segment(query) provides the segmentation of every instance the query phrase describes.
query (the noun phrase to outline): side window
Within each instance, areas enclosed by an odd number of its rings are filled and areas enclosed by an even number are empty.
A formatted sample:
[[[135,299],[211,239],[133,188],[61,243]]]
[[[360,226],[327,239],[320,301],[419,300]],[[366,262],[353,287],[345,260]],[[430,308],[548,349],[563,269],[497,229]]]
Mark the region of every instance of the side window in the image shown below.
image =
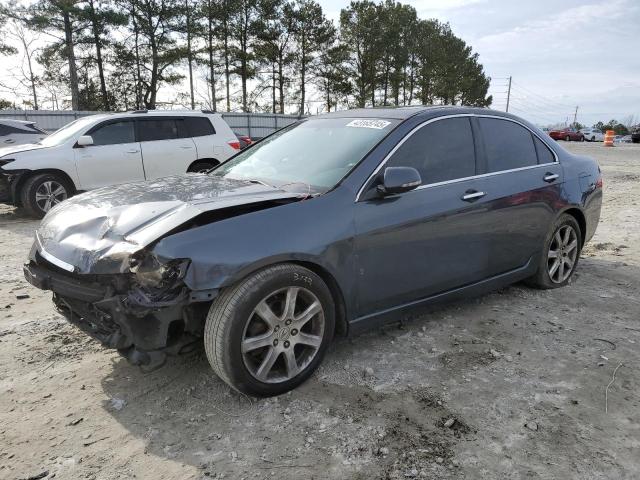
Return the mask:
[[[553,154],[550,150],[538,137],[534,136],[534,140],[537,153],[538,160],[538,164],[544,164],[551,163],[555,162],[555,158]]]
[[[134,125],[133,121],[125,120],[126,121],[113,122],[99,127],[90,133],[92,137],[95,146],[132,143],[135,142],[135,138]]]
[[[473,138],[470,122],[467,117],[460,117],[435,121],[418,130],[400,146],[389,161],[387,166],[406,166],[416,168],[421,176],[423,184],[429,184],[473,176],[476,172],[475,153]]]
[[[215,130],[213,126],[208,118],[200,117],[185,117],[184,121],[186,123],[189,136],[194,137],[204,136],[211,135],[215,134]]]
[[[522,126],[509,120],[489,118],[478,118],[482,133],[487,157],[488,173],[536,165],[538,161],[531,132]]]
[[[179,138],[178,126],[175,119],[145,119],[139,121],[139,138],[141,142],[150,141],[175,139]]]

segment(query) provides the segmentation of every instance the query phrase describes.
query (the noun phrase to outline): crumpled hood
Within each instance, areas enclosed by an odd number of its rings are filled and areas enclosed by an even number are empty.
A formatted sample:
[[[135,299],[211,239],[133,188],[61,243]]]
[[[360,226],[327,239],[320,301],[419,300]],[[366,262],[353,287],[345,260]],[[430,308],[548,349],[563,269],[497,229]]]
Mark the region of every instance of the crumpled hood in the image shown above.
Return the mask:
[[[202,213],[209,211],[272,200],[295,198],[301,195],[252,182],[233,180],[202,174],[189,174],[165,178],[150,182],[139,182],[103,188],[73,197],[53,209],[45,216],[36,232],[36,247],[44,258],[66,269],[81,273],[114,273],[127,271],[130,255]]]

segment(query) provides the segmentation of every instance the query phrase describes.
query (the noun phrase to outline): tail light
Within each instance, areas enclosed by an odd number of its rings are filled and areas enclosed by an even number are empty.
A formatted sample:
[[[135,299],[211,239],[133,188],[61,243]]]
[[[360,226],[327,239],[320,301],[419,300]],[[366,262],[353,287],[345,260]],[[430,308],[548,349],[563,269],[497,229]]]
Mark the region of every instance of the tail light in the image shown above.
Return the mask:
[[[240,142],[238,141],[229,141],[228,143],[232,148],[236,150],[240,150]]]
[[[596,189],[600,189],[603,188],[603,179],[601,175],[597,180],[595,184]]]

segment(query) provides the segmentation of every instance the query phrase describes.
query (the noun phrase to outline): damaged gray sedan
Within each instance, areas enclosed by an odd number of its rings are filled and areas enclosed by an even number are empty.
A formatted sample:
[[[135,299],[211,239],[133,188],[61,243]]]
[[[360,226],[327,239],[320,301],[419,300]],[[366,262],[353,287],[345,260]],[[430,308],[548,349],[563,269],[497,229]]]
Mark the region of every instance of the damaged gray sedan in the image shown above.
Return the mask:
[[[588,158],[571,155],[533,126],[511,115],[484,109],[423,107],[347,111],[306,119],[254,145],[209,172],[105,188],[74,197],[53,208],[41,222],[24,273],[30,284],[53,292],[53,304],[72,323],[134,363],[151,369],[162,365],[167,355],[184,352],[202,339],[212,369],[233,388],[251,395],[275,395],[296,387],[314,373],[334,334],[352,333],[399,318],[416,307],[478,294],[524,279],[541,288],[566,286],[575,270],[583,244],[594,234],[600,212],[602,179],[597,164]]]

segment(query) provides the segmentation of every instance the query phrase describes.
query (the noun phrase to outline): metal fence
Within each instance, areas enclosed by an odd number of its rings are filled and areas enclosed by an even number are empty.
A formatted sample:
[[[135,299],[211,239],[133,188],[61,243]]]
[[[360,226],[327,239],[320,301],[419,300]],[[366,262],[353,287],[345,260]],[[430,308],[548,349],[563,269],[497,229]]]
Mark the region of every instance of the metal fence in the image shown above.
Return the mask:
[[[295,115],[248,113],[231,113],[221,112],[224,119],[234,131],[240,134],[248,135],[253,138],[262,138],[304,117]],[[72,121],[78,118],[103,112],[87,111],[58,111],[36,110],[0,110],[0,119],[6,119],[27,120],[36,122],[37,126],[49,132],[54,131]],[[175,110],[166,110],[167,113],[179,113]]]

